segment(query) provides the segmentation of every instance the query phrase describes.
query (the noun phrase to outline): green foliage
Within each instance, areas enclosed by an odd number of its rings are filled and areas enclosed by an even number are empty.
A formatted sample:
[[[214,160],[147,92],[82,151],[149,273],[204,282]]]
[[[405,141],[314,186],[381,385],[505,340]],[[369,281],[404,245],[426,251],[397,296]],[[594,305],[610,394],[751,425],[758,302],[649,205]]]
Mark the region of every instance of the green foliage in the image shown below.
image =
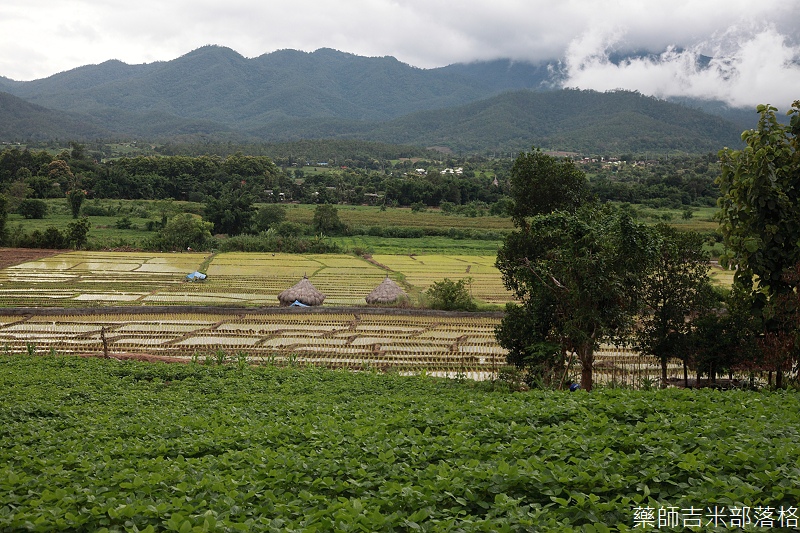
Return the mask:
[[[72,213],[73,218],[77,219],[80,213],[81,207],[85,199],[86,195],[85,191],[78,189],[72,189],[67,193],[67,197],[68,203]]]
[[[315,233],[319,233],[327,235],[338,235],[344,233],[346,229],[339,217],[337,208],[330,204],[320,204],[315,209],[312,222],[312,226]]]
[[[667,390],[652,392],[597,390],[588,395],[537,391],[521,394],[494,392],[439,379],[297,368],[255,367],[244,373],[234,365],[164,365],[47,355],[3,357],[0,366],[0,492],[3,496],[1,531],[120,531],[125,530],[270,531],[332,531],[352,529],[367,531],[539,531],[543,532],[632,531],[634,507],[747,506],[796,507],[800,492],[796,460],[800,451],[795,429],[800,425],[800,395],[794,392],[769,393]]]
[[[266,231],[272,227],[283,222],[286,218],[286,210],[285,206],[278,204],[269,204],[259,209],[255,217],[255,227],[258,232]]]
[[[87,217],[83,217],[69,223],[66,229],[65,238],[68,244],[75,249],[80,249],[86,244],[91,224]]]
[[[8,214],[8,201],[6,196],[0,193],[0,246],[5,246],[7,242],[8,236],[7,224]]]
[[[559,210],[574,211],[588,199],[586,178],[583,172],[577,168],[572,160],[566,158],[559,160],[536,149],[528,153],[524,152],[517,157],[511,170],[511,190],[510,195],[514,202],[511,210],[512,218],[516,226],[523,227],[526,218]]]
[[[772,296],[794,290],[784,279],[784,274],[800,261],[800,188],[797,184],[800,171],[800,140],[797,135],[800,131],[796,127],[780,124],[775,115],[776,108],[762,105],[757,108],[760,118],[756,129],[746,131],[741,135],[747,146],[741,150],[724,149],[719,153],[722,169],[719,185],[722,196],[719,200],[720,228],[729,252],[719,259],[723,265],[736,265],[735,283],[753,292],[757,308],[763,308]],[[790,112],[794,125],[800,115],[800,101],[795,101]]]
[[[120,218],[115,222],[115,226],[117,229],[121,229],[125,230],[130,229],[134,226],[130,218],[126,216]]]
[[[21,201],[18,208],[18,213],[27,219],[43,219],[47,215],[48,209],[47,203],[40,199],[28,198]]]
[[[237,235],[251,232],[254,212],[253,202],[255,198],[243,189],[232,189],[223,193],[218,197],[210,197],[205,204],[204,215],[205,219],[212,223],[215,233],[231,235]]]
[[[652,269],[642,280],[642,303],[644,307],[635,336],[638,349],[644,354],[660,357],[662,369],[661,386],[667,387],[667,359],[676,357],[688,361],[690,350],[688,339],[692,329],[691,316],[708,314],[715,303],[709,275],[708,255],[703,249],[703,237],[695,232],[683,232],[661,223],[655,229],[657,242],[656,259]]]
[[[198,216],[187,213],[182,213],[175,216],[168,221],[165,227],[160,230],[154,244],[158,248],[169,250],[185,250],[188,248],[199,250],[205,249],[212,239],[211,232],[212,224],[204,221]]]
[[[546,321],[550,318],[546,312],[538,312],[532,307],[536,302],[529,300],[524,307],[514,303],[506,304],[504,317],[496,328],[495,333],[498,343],[508,351],[507,362],[516,368],[527,373],[529,384],[550,387],[559,385],[564,378],[565,357],[558,343],[548,341],[550,325]]]
[[[740,288],[734,286],[721,303],[725,311],[711,309],[701,314],[693,321],[692,328],[688,335],[689,345],[692,355],[689,361],[691,367],[699,374],[706,374],[713,383],[719,374],[736,369],[754,369],[759,366],[754,362],[758,360],[756,340],[761,324],[757,316],[753,315],[750,309],[749,295]]]
[[[496,264],[502,275],[504,284],[527,310],[537,312],[540,326],[531,331],[527,346],[535,346],[547,342],[560,344],[562,352],[575,352],[582,364],[581,387],[591,391],[594,349],[601,343],[624,335],[632,325],[633,318],[639,309],[642,278],[646,275],[653,258],[653,240],[645,227],[633,221],[628,213],[605,208],[585,207],[575,213],[557,212],[528,219],[523,227],[508,236],[498,253]]]
[[[454,311],[473,311],[477,309],[477,305],[474,301],[470,293],[469,287],[472,282],[472,278],[468,277],[455,281],[445,278],[441,281],[436,281],[432,285],[425,293],[429,308],[436,309]]]

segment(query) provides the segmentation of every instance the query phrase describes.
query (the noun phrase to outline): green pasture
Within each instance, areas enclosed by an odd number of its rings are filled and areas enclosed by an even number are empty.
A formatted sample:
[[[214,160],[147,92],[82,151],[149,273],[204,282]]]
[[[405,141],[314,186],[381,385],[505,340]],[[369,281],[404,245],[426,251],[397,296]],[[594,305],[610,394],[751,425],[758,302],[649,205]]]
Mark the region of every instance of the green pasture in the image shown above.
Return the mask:
[[[730,517],[733,509],[770,510],[775,520],[768,530],[784,531],[777,520],[800,502],[800,397],[797,393],[696,390],[640,391],[596,388],[591,394],[541,391],[509,393],[503,382],[477,384],[428,377],[301,368],[249,367],[246,358],[235,358],[231,364],[154,364],[50,355],[37,357],[0,355],[0,531],[306,531],[621,532],[640,531],[644,509],[697,509],[704,521],[713,509]],[[683,531],[678,515],[675,526],[658,530]],[[703,531],[728,531],[721,527],[704,527]]]

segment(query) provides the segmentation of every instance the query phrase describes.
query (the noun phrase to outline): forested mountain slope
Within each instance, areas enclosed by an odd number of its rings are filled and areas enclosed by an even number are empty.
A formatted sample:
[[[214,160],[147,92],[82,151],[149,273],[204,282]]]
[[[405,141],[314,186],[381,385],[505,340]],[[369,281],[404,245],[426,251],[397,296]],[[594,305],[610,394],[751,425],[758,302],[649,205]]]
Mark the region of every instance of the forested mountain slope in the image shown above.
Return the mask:
[[[36,81],[20,82],[0,77],[0,89],[41,107],[10,104],[0,110],[2,141],[68,137],[78,139],[112,135],[158,140],[204,136],[239,142],[295,140],[313,138],[351,138],[428,146],[446,146],[458,150],[528,149],[534,144],[549,148],[587,152],[705,152],[737,143],[741,127],[696,110],[628,92],[604,93],[570,90],[553,90],[549,66],[499,61],[456,65],[435,69],[418,69],[389,57],[367,58],[323,48],[312,53],[284,49],[249,60],[231,49],[208,45],[171,61],[131,66],[115,60],[78,68]]]

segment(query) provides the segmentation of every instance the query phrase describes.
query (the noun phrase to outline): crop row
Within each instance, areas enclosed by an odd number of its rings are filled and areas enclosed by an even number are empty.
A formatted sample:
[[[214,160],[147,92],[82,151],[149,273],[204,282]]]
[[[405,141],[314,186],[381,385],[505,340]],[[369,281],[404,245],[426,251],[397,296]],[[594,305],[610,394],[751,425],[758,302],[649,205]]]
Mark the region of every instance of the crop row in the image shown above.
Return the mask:
[[[428,531],[535,531],[550,532],[637,531],[637,509],[716,509],[728,514],[732,508],[773,509],[774,529],[779,531],[778,510],[797,510],[800,499],[800,433],[800,395],[793,392],[595,390],[591,394],[560,392],[503,393],[477,384],[369,372],[349,373],[306,368],[150,364],[66,357],[0,356],[0,519],[0,531]],[[703,531],[728,530],[706,526]]]

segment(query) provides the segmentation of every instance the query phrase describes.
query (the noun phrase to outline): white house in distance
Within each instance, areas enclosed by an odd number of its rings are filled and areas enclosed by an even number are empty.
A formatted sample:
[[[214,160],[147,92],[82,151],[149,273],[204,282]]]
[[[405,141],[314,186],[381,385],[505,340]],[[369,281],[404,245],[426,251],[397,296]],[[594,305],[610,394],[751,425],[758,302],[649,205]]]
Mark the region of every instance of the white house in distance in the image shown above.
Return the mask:
[[[441,171],[441,174],[443,174],[459,175],[463,174],[463,169],[464,168],[460,167],[454,169],[448,167]]]

